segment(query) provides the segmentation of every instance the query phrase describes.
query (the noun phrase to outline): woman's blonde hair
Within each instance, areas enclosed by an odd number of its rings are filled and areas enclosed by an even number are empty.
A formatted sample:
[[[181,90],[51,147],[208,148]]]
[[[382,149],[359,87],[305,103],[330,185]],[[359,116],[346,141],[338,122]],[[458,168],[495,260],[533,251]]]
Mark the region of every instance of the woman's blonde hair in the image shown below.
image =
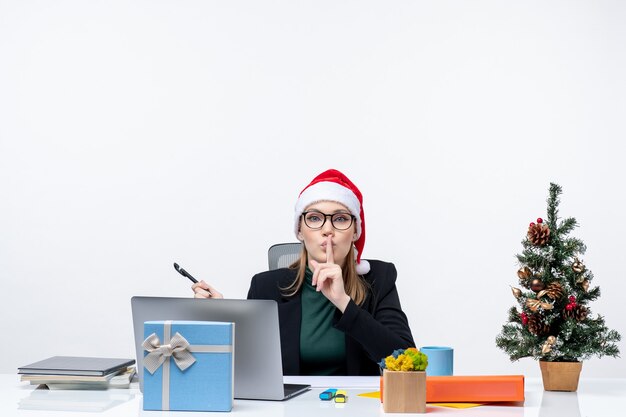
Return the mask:
[[[346,257],[345,264],[342,270],[344,285],[345,290],[347,294],[357,305],[361,305],[365,300],[367,293],[367,286],[365,280],[356,273],[354,251],[351,249]],[[308,261],[308,254],[303,242],[299,259],[289,266],[289,268],[297,270],[296,278],[292,284],[285,288],[281,288],[285,296],[294,296],[301,288],[305,280],[305,274]]]

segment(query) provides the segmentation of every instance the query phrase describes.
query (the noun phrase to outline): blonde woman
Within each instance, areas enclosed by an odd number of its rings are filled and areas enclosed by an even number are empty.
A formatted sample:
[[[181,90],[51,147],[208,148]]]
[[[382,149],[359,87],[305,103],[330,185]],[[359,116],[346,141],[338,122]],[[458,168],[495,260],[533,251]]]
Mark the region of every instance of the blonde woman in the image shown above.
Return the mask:
[[[381,261],[360,259],[366,238],[362,195],[356,186],[341,172],[331,169],[319,174],[301,192],[295,206],[294,230],[297,238],[303,243],[300,259],[288,268],[267,271],[253,276],[248,295],[248,299],[270,299],[278,302],[283,367],[284,375],[379,375],[378,362],[394,350],[415,346],[406,316],[402,311],[395,283],[397,274],[393,264]],[[196,298],[222,298],[222,294],[203,280],[192,286]]]

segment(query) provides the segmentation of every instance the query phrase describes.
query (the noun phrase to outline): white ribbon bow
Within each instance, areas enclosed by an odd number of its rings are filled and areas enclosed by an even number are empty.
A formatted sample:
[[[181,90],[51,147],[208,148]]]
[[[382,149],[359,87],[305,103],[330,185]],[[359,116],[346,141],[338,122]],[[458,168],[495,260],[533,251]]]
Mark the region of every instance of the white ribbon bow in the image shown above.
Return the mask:
[[[170,339],[170,343],[162,345],[156,333],[153,333],[146,338],[141,346],[150,353],[144,357],[144,367],[152,374],[171,356],[180,370],[183,371],[193,364],[196,360],[189,350],[190,343],[178,332]]]

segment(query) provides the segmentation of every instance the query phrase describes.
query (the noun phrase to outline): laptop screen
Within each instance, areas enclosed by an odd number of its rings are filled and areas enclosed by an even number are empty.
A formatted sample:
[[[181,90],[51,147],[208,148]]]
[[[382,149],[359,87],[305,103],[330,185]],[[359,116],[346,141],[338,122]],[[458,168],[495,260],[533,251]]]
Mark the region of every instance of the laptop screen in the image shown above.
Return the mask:
[[[162,320],[186,320],[235,322],[235,381],[234,386],[235,398],[248,399],[281,400],[285,398],[283,379],[277,303],[272,300],[206,299],[184,298],[150,297],[135,296],[131,301],[138,370],[141,390],[143,391],[143,351],[142,344],[144,337],[143,325],[145,321]]]

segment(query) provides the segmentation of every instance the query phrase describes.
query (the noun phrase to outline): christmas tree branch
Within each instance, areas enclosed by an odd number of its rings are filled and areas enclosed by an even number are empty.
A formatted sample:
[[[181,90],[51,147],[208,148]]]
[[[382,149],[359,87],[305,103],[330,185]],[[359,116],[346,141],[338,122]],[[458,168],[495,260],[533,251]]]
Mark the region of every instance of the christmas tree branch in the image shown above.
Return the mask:
[[[558,214],[559,196],[562,190],[560,186],[556,184],[552,183],[550,185],[548,203],[548,224],[551,229],[556,230]]]

